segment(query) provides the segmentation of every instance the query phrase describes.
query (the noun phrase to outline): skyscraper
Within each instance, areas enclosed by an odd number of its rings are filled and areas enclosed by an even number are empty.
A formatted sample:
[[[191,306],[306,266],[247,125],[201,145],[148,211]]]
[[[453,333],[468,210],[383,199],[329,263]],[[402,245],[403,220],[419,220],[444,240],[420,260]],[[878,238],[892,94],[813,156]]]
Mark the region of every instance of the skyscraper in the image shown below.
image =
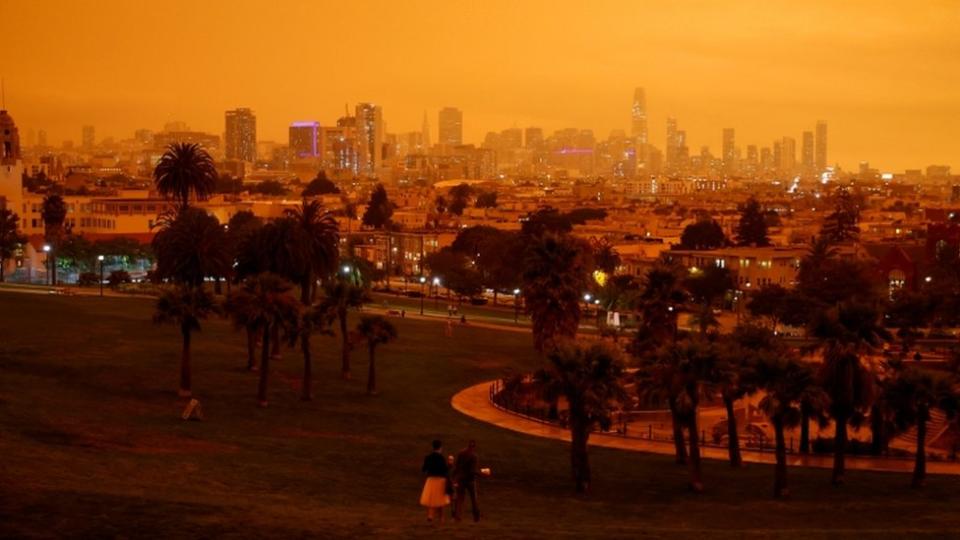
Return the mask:
[[[463,129],[462,122],[463,116],[461,110],[451,107],[445,107],[439,111],[438,120],[438,129],[439,143],[444,145],[455,146],[463,144]]]
[[[811,174],[814,170],[814,134],[810,131],[804,131],[802,135],[801,164],[802,169],[805,174]]]
[[[524,144],[526,148],[536,150],[541,148],[544,142],[544,137],[542,128],[536,127],[529,127],[525,129],[524,136]]]
[[[381,107],[371,103],[359,103],[356,107],[356,120],[359,146],[358,153],[360,174],[374,176],[377,170],[382,164],[383,119]]]
[[[823,121],[818,121],[816,125],[815,154],[815,166],[818,173],[823,172],[827,166],[827,124]]]
[[[432,146],[431,142],[429,126],[426,110],[424,112],[421,133],[421,142],[425,150],[430,148]]]
[[[644,88],[635,88],[631,113],[632,123],[631,134],[638,145],[642,144],[644,145],[648,143],[647,119],[646,98]]]
[[[310,158],[319,156],[319,146],[318,142],[319,136],[320,126],[319,122],[313,121],[302,121],[292,123],[289,128],[289,148],[293,155],[299,158]]]
[[[256,116],[250,108],[239,108],[225,112],[225,153],[227,159],[251,162],[256,161]]]
[[[736,161],[735,132],[734,128],[724,128],[722,132],[722,152],[723,168],[726,174],[731,174],[736,172]]]
[[[781,173],[794,174],[796,167],[796,143],[794,138],[790,137],[783,137],[781,148],[781,157],[779,165]]]
[[[82,146],[83,150],[92,150],[95,145],[95,130],[94,126],[88,125],[84,125],[82,128],[82,138],[81,136]]]

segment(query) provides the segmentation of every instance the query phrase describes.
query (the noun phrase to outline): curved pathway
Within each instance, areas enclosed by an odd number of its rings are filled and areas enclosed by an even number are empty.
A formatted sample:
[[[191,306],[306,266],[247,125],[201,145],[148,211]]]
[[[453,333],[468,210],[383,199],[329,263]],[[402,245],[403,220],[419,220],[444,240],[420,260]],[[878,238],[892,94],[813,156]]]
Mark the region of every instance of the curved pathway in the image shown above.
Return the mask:
[[[494,381],[488,381],[464,389],[451,398],[451,404],[454,409],[467,416],[506,429],[534,436],[565,441],[570,441],[570,432],[566,429],[543,423],[501,410],[489,401],[489,390]],[[633,438],[626,438],[615,434],[594,432],[590,438],[590,445],[633,451],[669,455],[674,455],[673,443],[668,441],[655,441]],[[914,464],[912,459],[862,457],[847,455],[846,468],[853,470],[867,470],[891,472],[912,472]],[[787,454],[788,466],[798,466],[832,468],[833,462],[832,456]],[[927,461],[927,474],[943,474],[960,475],[960,462]],[[746,449],[740,449],[745,462],[773,464],[775,460],[774,452],[763,452]],[[728,460],[727,448],[712,447],[703,447],[700,454],[707,459]]]

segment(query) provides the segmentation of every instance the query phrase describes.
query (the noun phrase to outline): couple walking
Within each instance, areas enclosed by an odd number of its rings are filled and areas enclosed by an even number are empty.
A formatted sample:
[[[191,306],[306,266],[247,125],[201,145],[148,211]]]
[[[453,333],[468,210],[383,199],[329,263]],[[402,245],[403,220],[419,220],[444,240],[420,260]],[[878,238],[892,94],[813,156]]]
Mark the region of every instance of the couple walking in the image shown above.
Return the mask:
[[[458,453],[456,457],[444,458],[441,440],[434,440],[432,444],[433,451],[425,457],[422,472],[427,476],[420,500],[421,506],[427,507],[427,521],[433,521],[435,517],[439,521],[443,521],[443,508],[450,504],[453,496],[453,519],[459,521],[462,514],[463,504],[469,495],[474,521],[479,521],[480,517],[477,484],[480,471],[475,441],[471,440],[466,447]]]

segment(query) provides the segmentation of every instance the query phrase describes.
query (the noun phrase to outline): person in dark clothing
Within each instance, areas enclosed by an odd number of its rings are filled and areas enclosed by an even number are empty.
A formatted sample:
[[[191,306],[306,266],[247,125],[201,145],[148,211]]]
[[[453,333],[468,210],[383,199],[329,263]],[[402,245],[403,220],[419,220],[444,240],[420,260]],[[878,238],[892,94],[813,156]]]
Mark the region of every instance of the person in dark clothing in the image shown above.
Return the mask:
[[[442,442],[435,439],[432,444],[433,451],[424,458],[422,472],[427,476],[419,503],[427,508],[427,520],[432,522],[435,514],[439,521],[443,521],[443,507],[451,503],[447,487],[449,480],[449,470],[447,461],[442,454]]]
[[[475,440],[470,440],[467,447],[458,453],[454,462],[453,478],[455,487],[455,499],[453,511],[453,516],[456,521],[460,520],[466,496],[470,497],[473,518],[475,522],[480,520],[480,513],[477,488],[477,481],[480,474],[479,461],[476,452],[476,444]]]

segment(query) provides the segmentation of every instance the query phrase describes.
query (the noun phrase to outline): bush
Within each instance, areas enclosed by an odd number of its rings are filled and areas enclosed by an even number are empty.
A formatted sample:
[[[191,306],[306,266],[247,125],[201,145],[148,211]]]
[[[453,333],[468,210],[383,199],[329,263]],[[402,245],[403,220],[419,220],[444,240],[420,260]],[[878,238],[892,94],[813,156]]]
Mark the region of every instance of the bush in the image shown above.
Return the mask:
[[[99,277],[97,273],[91,272],[84,272],[79,274],[78,279],[78,286],[83,287],[90,287],[99,284]]]
[[[110,287],[114,288],[122,284],[132,283],[131,275],[125,270],[113,270],[109,275],[107,279]]]

